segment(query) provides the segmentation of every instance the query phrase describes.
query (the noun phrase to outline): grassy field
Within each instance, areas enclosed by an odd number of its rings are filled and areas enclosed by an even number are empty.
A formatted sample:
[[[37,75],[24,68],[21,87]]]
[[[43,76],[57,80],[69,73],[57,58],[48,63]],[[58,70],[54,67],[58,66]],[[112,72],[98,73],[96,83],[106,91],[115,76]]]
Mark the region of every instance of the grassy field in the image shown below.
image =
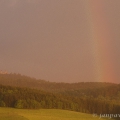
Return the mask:
[[[87,114],[76,112],[64,110],[48,109],[31,110],[26,109],[22,109],[6,108],[0,108],[0,120],[99,120],[99,115],[98,117],[93,117],[92,115],[88,114]],[[102,119],[102,118],[100,120],[106,120],[109,118],[105,119]]]

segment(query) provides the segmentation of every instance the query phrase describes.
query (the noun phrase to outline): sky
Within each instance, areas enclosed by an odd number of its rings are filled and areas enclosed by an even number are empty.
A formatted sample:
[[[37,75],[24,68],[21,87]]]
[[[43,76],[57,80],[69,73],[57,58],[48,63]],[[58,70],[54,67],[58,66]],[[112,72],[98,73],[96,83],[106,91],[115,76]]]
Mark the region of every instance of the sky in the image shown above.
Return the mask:
[[[10,73],[18,73],[39,79],[41,79],[53,82],[107,82],[120,83],[120,46],[119,48],[120,42],[120,0],[0,0],[0,70],[7,71]]]

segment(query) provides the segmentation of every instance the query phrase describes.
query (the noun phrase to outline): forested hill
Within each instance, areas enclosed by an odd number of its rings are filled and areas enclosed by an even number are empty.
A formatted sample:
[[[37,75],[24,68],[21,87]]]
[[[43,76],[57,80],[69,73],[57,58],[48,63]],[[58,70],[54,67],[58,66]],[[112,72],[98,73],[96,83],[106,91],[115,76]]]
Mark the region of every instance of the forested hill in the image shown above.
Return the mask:
[[[84,89],[83,90],[87,89],[104,88],[112,86],[117,86],[117,84],[108,83],[96,82],[87,82],[71,83],[62,83],[50,82],[43,80],[38,80],[34,78],[30,78],[30,77],[18,74],[0,74],[0,84],[5,85],[13,86],[24,87],[34,88],[37,89],[54,92],[56,91],[57,92],[73,90],[77,90],[82,89],[80,90]]]
[[[92,96],[96,98],[99,96],[101,96],[107,98],[114,99],[118,99],[118,97],[120,93],[120,84],[107,83],[97,82],[89,82],[71,83],[60,83],[50,82],[43,80],[36,80],[35,78],[31,78],[27,76],[25,76],[18,74],[0,74],[0,84],[2,85],[9,86],[20,87],[36,89],[41,90],[48,92],[64,94],[64,95],[77,96]]]
[[[89,82],[83,83],[85,82],[77,83],[60,83],[50,82],[42,80],[37,80],[34,78],[32,78],[18,74],[0,74],[0,106],[12,107],[21,108],[27,108],[31,109],[36,108],[49,108],[64,109],[87,113],[95,113],[99,114],[104,113],[109,113],[114,114],[119,113],[120,109],[120,84],[106,83]]]

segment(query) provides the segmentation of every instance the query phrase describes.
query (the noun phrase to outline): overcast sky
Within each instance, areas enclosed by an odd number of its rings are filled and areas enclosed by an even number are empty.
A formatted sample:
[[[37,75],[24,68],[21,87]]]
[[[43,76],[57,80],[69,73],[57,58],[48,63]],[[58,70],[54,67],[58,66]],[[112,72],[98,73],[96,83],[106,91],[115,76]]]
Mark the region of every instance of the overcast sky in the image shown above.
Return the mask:
[[[0,0],[0,70],[6,70],[10,73],[18,73],[29,76],[50,81],[61,82],[101,81],[114,82],[120,82],[120,0]],[[104,77],[98,80],[99,75],[104,71],[104,67],[100,70],[99,74],[95,71],[99,71],[97,65],[95,64],[97,60],[102,58],[96,56],[101,56],[106,57],[102,59],[103,62],[97,63],[99,66],[104,66],[104,61],[108,61],[111,71],[113,71],[112,80],[105,80],[108,79]],[[107,54],[109,54],[108,58],[103,55],[96,52],[97,55],[92,54],[96,51],[93,50],[94,45],[94,41],[97,41],[97,38],[93,38],[93,34],[99,34],[103,37],[98,37],[103,38],[106,33],[108,37],[104,38],[105,44],[103,50],[102,50],[102,46],[99,46],[99,43],[104,40],[100,38],[97,43],[99,47],[99,51],[104,51]],[[111,77],[109,71],[109,67],[105,67],[107,75]],[[90,31],[94,29],[94,30],[98,29],[98,33]],[[97,5],[96,1],[99,3]],[[102,30],[104,32],[102,35]]]

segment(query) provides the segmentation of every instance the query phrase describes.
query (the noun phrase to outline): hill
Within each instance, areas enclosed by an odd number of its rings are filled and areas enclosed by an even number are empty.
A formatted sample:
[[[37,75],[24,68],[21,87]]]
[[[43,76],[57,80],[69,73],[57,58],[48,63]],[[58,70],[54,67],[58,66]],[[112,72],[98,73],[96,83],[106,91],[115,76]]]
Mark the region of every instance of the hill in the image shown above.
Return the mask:
[[[9,108],[0,108],[0,119],[3,120],[98,120],[100,116],[94,117],[90,114],[81,113],[70,111],[64,110],[48,109],[32,110],[17,109]],[[101,120],[107,120],[108,118],[103,119],[102,117]],[[111,120],[113,120],[112,118]]]
[[[37,80],[34,78],[32,78],[18,74],[0,74],[0,106],[7,107],[21,108],[32,109],[46,108],[47,109],[59,109],[70,110],[80,112],[93,114],[94,113],[100,114],[102,113],[111,114],[115,114],[119,113],[120,109],[120,84],[94,82],[66,83],[60,83],[50,82],[42,80]]]
[[[0,74],[0,84],[3,85],[8,86],[21,87],[25,87],[29,88],[36,89],[49,92],[55,93],[59,93],[63,95],[80,96],[92,96],[96,98],[96,97],[100,96],[112,99],[118,99],[120,95],[120,84],[109,83],[101,82],[88,82],[70,83],[59,83],[51,82],[43,80],[38,80],[34,78],[30,78],[30,77],[18,74]]]
[[[71,90],[86,89],[100,88],[112,86],[116,86],[117,84],[101,82],[86,82],[70,83],[63,83],[63,82],[61,83],[51,82],[43,80],[38,79],[37,81],[37,79],[26,76],[25,75],[17,74],[13,73],[15,74],[0,74],[0,84],[5,85],[13,86],[22,87],[27,87],[32,88],[39,89],[47,91],[55,92]]]

